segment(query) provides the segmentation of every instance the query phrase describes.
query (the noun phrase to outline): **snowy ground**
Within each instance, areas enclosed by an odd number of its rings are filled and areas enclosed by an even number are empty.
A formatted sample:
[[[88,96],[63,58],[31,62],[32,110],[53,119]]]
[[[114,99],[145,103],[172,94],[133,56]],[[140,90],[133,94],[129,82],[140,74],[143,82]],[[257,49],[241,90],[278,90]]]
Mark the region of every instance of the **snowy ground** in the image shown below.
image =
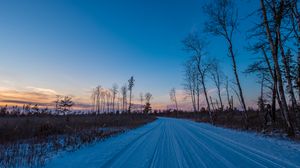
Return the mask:
[[[142,127],[114,137],[71,153],[65,153],[58,156],[49,161],[46,167],[82,168],[105,167],[120,167],[124,168],[153,167],[168,167],[172,168],[181,167],[223,167],[300,167],[300,145],[292,142],[259,136],[253,133],[240,132],[232,130],[215,127],[208,124],[198,123],[192,121],[166,118],[160,118],[153,122]]]

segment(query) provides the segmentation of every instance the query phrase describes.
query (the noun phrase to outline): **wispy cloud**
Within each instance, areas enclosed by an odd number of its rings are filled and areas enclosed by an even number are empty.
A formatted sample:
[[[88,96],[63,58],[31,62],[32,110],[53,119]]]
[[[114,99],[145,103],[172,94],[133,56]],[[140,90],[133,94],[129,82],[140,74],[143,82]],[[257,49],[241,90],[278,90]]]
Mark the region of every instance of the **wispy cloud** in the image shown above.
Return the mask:
[[[25,104],[38,104],[39,106],[50,107],[54,106],[54,102],[56,99],[56,95],[60,95],[60,93],[52,89],[29,86],[22,89],[15,89],[3,87],[0,88],[0,105],[10,105],[8,106],[16,105],[21,106]],[[91,107],[90,102],[89,104],[88,99],[82,98],[83,97],[72,96],[75,103],[74,109],[87,109]]]
[[[31,104],[38,104],[40,106],[50,106],[53,104],[51,103],[47,103],[37,102],[22,100],[17,100],[3,99],[5,100],[0,100],[0,104],[16,105]]]
[[[27,87],[26,88],[34,92],[42,93],[52,95],[57,95],[58,94],[55,90],[44,88],[42,88],[29,86]]]
[[[1,89],[0,96],[0,105],[9,104],[7,105],[12,105],[31,104],[37,104],[45,106],[49,106],[55,99],[57,92],[51,89],[42,88],[34,87],[26,87],[23,89],[18,89],[6,88],[2,87]]]

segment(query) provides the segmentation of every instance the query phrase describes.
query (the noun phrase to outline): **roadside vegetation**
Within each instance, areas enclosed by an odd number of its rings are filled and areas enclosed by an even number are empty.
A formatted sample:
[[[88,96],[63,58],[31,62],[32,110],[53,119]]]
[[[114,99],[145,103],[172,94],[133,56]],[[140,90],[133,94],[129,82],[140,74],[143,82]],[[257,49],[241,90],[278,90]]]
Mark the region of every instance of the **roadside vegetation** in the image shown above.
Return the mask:
[[[38,167],[43,166],[46,160],[52,156],[52,155],[62,151],[73,151],[83,146],[108,137],[145,124],[156,119],[154,116],[133,113],[131,114],[123,114],[102,114],[98,115],[94,114],[72,115],[57,115],[47,114],[17,115],[9,115],[1,116],[0,119],[1,124],[0,127],[0,167]]]
[[[228,128],[246,131],[250,131],[259,133],[267,136],[287,138],[288,136],[285,129],[285,122],[283,118],[279,117],[276,119],[276,123],[272,123],[268,121],[267,117],[264,111],[261,111],[252,109],[248,109],[249,117],[249,121],[248,126],[246,129],[243,120],[242,112],[236,109],[232,110],[226,109],[213,111],[211,114],[203,108],[203,109],[198,112],[180,111],[170,110],[159,111],[155,114],[160,117],[168,117],[186,119],[192,120],[198,122],[211,123],[211,119],[210,117],[211,115],[215,126],[225,127]],[[300,141],[300,134],[299,129],[300,128],[296,127],[295,137],[288,137],[292,140]],[[276,111],[276,115],[281,115],[280,109]],[[291,122],[296,125],[296,122],[293,116]]]
[[[191,101],[188,105],[191,113],[184,113],[178,112],[162,114],[166,116],[175,116],[187,118],[192,118],[198,121],[210,122],[211,124],[237,128],[256,130],[262,132],[273,132],[274,129],[292,138],[299,137],[300,119],[300,39],[299,33],[300,27],[299,1],[295,0],[258,0],[256,9],[246,17],[242,19],[238,14],[239,10],[234,0],[217,0],[205,3],[202,10],[207,17],[204,23],[204,27],[203,31],[195,31],[189,34],[182,41],[182,45],[184,50],[188,56],[184,64],[183,82],[183,86],[185,93],[185,99]],[[255,75],[260,92],[257,96],[257,106],[255,107],[246,100],[247,96],[244,91],[252,88],[245,88],[241,79],[241,75]],[[227,51],[223,55],[211,56],[208,45],[214,41],[207,41],[212,37],[216,37],[221,39],[227,47]],[[247,51],[253,58],[248,67],[240,67],[237,57],[242,57],[245,55],[240,55],[238,44],[241,40],[247,40]],[[173,105],[173,110],[187,109],[186,107],[180,108],[180,102],[176,96],[174,89],[171,89],[170,98]],[[224,73],[221,57],[231,62],[231,73]],[[247,23],[248,27],[245,36],[248,39],[242,39],[239,29],[239,25]]]

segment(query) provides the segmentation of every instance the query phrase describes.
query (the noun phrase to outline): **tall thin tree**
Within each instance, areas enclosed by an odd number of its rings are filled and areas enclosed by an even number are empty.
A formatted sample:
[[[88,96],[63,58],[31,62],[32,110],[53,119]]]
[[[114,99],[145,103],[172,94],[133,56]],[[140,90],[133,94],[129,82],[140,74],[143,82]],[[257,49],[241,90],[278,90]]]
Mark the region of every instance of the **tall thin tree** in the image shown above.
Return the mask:
[[[170,99],[173,103],[174,102],[177,113],[178,111],[178,106],[176,94],[176,90],[177,89],[173,88],[170,90],[169,97],[170,95]]]
[[[281,27],[282,20],[282,16],[285,4],[283,0],[280,0],[279,4],[274,2],[270,3],[267,2],[268,6],[270,6],[271,10],[268,10],[265,4],[265,0],[260,0],[261,10],[265,32],[269,43],[275,68],[278,82],[278,89],[280,96],[282,106],[282,110],[287,128],[287,131],[289,136],[293,136],[295,135],[294,128],[290,120],[288,107],[285,95],[284,84],[283,85],[282,73],[280,69],[279,61],[278,57],[278,53],[279,45],[278,47],[279,39],[279,34]],[[269,18],[271,15],[274,22],[272,29],[273,30],[275,30],[275,33],[272,33],[271,30],[270,22]]]
[[[128,112],[131,113],[132,107],[132,92],[134,85],[134,83],[135,81],[133,76],[130,76],[132,77],[128,80],[128,84],[129,96],[129,103]]]
[[[235,3],[231,0],[217,0],[213,2],[204,6],[204,10],[206,14],[207,14],[209,18],[207,22],[205,23],[205,27],[206,31],[216,36],[220,36],[224,38],[226,41],[228,46],[229,56],[231,58],[233,71],[238,89],[238,96],[241,101],[241,104],[244,111],[243,116],[246,128],[248,127],[248,118],[246,105],[238,73],[237,65],[236,60],[236,55],[233,48],[233,36],[238,26],[238,11],[234,4]]]
[[[140,103],[141,109],[141,113],[143,110],[143,104],[144,98],[144,94],[141,92],[139,96],[140,96],[140,101],[141,105]]]
[[[124,113],[127,109],[127,85],[125,84],[121,87],[122,101],[122,110]]]
[[[116,84],[114,84],[111,91],[112,91],[112,111],[115,112],[116,112],[115,107],[115,100],[118,93],[118,85]]]
[[[220,65],[219,60],[215,59],[213,59],[211,64],[210,71],[211,77],[217,89],[217,92],[220,104],[220,110],[223,111],[223,103],[221,93],[221,87],[223,83],[224,78],[224,74],[222,72],[219,63]]]
[[[205,43],[201,38],[200,39],[196,33],[191,33],[193,34],[190,34],[183,40],[184,48],[187,51],[192,53],[193,54],[192,61],[193,59],[196,66],[199,77],[200,77],[199,80],[202,86],[205,97],[206,102],[207,106],[207,110],[210,111],[210,105],[207,91],[206,84],[206,79],[207,73],[209,69],[209,64],[206,63],[203,58],[205,54],[204,49]]]

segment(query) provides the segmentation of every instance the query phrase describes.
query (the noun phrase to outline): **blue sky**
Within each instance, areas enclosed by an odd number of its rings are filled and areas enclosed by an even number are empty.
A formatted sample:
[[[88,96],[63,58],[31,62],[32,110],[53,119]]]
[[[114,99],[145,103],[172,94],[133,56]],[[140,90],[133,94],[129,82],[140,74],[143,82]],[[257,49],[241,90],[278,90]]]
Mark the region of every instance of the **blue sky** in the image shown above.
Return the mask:
[[[104,0],[100,1],[92,0],[32,0],[24,1],[11,0],[1,2],[0,11],[0,88],[14,90],[25,90],[29,88],[49,89],[61,94],[68,94],[87,99],[91,88],[98,85],[109,88],[114,82],[120,85],[125,84],[132,74],[136,79],[134,91],[137,99],[139,92],[151,92],[154,97],[153,101],[157,103],[168,103],[168,92],[173,87],[181,89],[182,80],[183,62],[190,56],[182,50],[181,40],[190,32],[203,30],[203,24],[206,18],[202,11],[202,5],[209,1],[193,0],[184,1],[176,0],[147,0],[143,1],[137,0],[122,1],[118,0]],[[241,70],[245,70],[250,61],[256,57],[245,49],[247,45],[245,33],[251,26],[251,20],[243,21],[242,21],[235,40],[235,46],[238,54],[237,63]],[[222,61],[222,68],[227,75],[232,76],[230,59],[226,56],[227,52],[226,44],[222,38],[217,38],[206,35],[209,42],[208,50],[209,55],[217,57]],[[240,73],[243,87],[248,101],[256,100],[258,89],[254,78]],[[238,3],[241,19],[259,6],[252,1],[245,0]]]

